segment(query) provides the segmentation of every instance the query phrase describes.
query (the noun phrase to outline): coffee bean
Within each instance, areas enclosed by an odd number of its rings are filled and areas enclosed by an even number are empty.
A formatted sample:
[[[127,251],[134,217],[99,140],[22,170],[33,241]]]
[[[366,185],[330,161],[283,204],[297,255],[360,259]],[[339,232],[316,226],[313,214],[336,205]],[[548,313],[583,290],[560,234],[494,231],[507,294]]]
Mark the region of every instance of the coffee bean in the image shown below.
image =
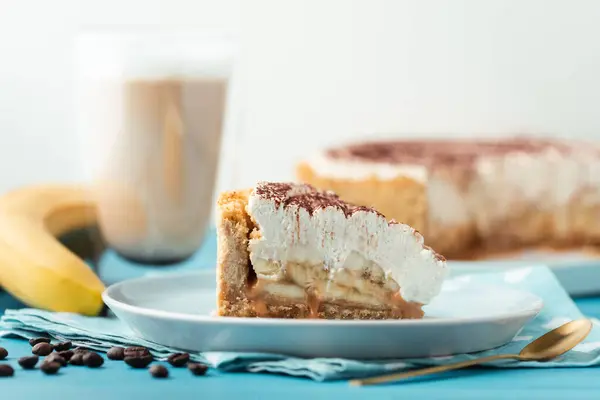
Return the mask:
[[[58,343],[53,346],[55,351],[59,352],[61,351],[65,351],[71,349],[72,345],[72,342],[68,341],[66,341],[64,342]]]
[[[135,357],[146,356],[150,355],[150,353],[148,349],[144,347],[140,346],[131,346],[133,347],[128,347],[124,349],[124,357]]]
[[[148,366],[153,360],[153,357],[149,355],[143,355],[145,356],[131,357],[127,357],[127,355],[124,359],[125,363],[133,368],[144,368]]]
[[[58,362],[43,362],[40,367],[41,371],[46,374],[49,375],[53,375],[55,374],[60,370],[61,366]]]
[[[69,361],[69,364],[77,366],[81,366],[84,364],[83,359],[83,358],[86,353],[78,352],[80,353],[75,352]]]
[[[149,371],[152,376],[156,378],[167,378],[169,375],[168,369],[162,365],[158,364],[157,364],[150,367]]]
[[[122,347],[112,347],[108,350],[107,355],[107,357],[112,360],[123,360],[125,356],[125,349]]]
[[[0,348],[0,360],[1,360],[5,359],[8,355],[9,354],[7,350],[5,348],[1,347]]]
[[[63,367],[67,366],[67,361],[61,356],[57,353],[52,353],[46,357],[43,362],[45,363],[49,363],[54,362],[58,363]]]
[[[24,369],[34,369],[40,357],[36,356],[26,356],[18,359],[18,362],[20,366]]]
[[[172,366],[177,367],[182,367],[186,365],[190,358],[190,357],[189,353],[174,353],[169,356],[167,360]]]
[[[53,350],[53,349],[52,345],[46,342],[41,342],[33,346],[32,351],[33,354],[41,356],[46,356],[50,354]]]
[[[83,355],[83,364],[90,368],[97,368],[103,365],[104,361],[103,357],[98,354],[99,353],[92,352],[88,352]]]
[[[72,357],[74,354],[75,353],[71,350],[64,350],[66,351],[62,351],[56,354],[58,354],[59,355],[67,361],[69,361]]]
[[[89,352],[91,350],[81,347],[77,347],[74,349],[74,353],[83,353],[81,354]]]
[[[200,363],[189,363],[188,365],[188,369],[190,370],[192,374],[196,376],[200,376],[205,375],[208,369],[209,368],[205,365]]]
[[[32,347],[40,343],[50,343],[51,340],[49,338],[43,337],[39,337],[37,338],[33,338],[29,340],[29,343]]]
[[[14,375],[14,370],[10,365],[6,364],[0,364],[0,377],[10,377]]]

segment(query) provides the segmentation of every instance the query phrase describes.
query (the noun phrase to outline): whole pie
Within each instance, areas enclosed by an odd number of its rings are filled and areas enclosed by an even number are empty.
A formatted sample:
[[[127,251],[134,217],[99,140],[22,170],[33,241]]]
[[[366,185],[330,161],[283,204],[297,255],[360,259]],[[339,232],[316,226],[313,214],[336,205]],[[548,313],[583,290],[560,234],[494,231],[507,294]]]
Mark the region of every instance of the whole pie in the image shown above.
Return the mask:
[[[218,286],[218,316],[249,317],[356,319],[382,319],[419,318],[423,316],[422,306],[436,296],[447,273],[445,259],[423,243],[423,237],[409,225],[389,221],[375,209],[344,202],[334,192],[318,190],[307,184],[260,182],[252,189],[222,193],[218,200],[218,218],[217,222],[218,250],[217,282]]]
[[[571,141],[516,137],[497,140],[419,140],[377,141],[351,144],[325,150],[298,165],[297,172],[298,179],[322,189],[335,191],[342,199],[361,205],[375,207],[387,217],[409,224],[423,233],[428,244],[447,257],[456,259],[482,257],[497,253],[541,246],[558,249],[600,244],[600,167],[600,147]]]

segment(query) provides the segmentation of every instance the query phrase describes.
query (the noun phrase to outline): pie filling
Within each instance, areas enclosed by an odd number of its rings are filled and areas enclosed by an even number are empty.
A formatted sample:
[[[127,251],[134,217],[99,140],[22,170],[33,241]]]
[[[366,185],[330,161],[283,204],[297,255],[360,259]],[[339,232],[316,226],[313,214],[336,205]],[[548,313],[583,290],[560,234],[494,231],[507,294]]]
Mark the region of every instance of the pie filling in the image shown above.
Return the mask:
[[[341,269],[330,269],[320,261],[313,261],[288,259],[284,262],[257,257],[250,251],[250,267],[252,271],[248,289],[248,297],[257,304],[257,314],[265,304],[293,305],[304,304],[309,310],[310,315],[315,316],[323,304],[331,304],[349,308],[362,308],[389,311],[405,318],[422,318],[421,304],[405,302],[399,295],[400,286],[392,279],[386,278],[382,269],[356,252],[351,253]],[[255,230],[250,236],[259,241],[260,234]],[[305,249],[302,253],[308,253]]]
[[[275,297],[295,299],[304,299],[307,292],[311,293],[321,300],[333,302],[340,301],[359,304],[367,304],[374,307],[387,307],[388,301],[392,294],[398,291],[398,286],[392,281],[385,282],[371,280],[360,275],[367,275],[369,270],[355,271],[343,269],[336,272],[334,277],[330,277],[328,271],[321,265],[312,265],[307,263],[291,262],[286,263],[284,274],[276,262],[261,259],[252,264],[257,275],[257,287],[259,291],[263,291]]]

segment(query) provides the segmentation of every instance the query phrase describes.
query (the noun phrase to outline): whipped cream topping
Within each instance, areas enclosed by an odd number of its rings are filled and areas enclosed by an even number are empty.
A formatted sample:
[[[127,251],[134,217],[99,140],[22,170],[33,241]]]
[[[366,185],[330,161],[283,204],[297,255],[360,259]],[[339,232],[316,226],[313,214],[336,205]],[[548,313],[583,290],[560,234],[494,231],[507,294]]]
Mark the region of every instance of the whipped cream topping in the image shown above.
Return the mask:
[[[279,269],[258,278],[276,281],[283,279],[286,274],[285,268],[287,263],[302,263],[321,266],[325,271],[332,286],[349,270],[382,269],[385,280],[393,280],[399,287],[400,294],[404,300],[425,304],[438,294],[447,272],[445,259],[424,245],[422,236],[408,225],[387,221],[381,214],[370,208],[354,206],[342,201],[333,193],[319,191],[308,185],[280,183],[261,183],[257,185],[250,195],[247,210],[260,231],[260,238],[251,239],[249,245],[252,264],[266,260],[279,265]]]
[[[467,194],[462,190],[452,181],[446,177],[433,175],[430,178],[427,185],[428,218],[430,224],[449,225],[455,224],[460,225],[470,222],[472,217],[468,202]]]
[[[428,174],[427,168],[421,165],[403,164],[386,162],[368,161],[353,159],[343,159],[333,158],[324,153],[318,153],[308,160],[308,163],[316,173],[322,176],[341,179],[360,180],[375,177],[381,180],[392,180],[401,177],[407,177],[420,182],[426,182]]]

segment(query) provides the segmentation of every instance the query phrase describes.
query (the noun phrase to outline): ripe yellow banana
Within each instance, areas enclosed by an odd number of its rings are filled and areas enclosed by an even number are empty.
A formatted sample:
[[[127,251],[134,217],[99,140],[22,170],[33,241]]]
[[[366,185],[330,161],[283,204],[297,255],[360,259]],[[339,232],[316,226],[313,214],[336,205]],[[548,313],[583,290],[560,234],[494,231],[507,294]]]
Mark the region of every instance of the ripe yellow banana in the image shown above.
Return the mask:
[[[89,191],[82,187],[70,186],[49,185],[24,188],[13,191],[0,198],[0,286],[29,306],[55,311],[73,312],[88,315],[97,315],[103,307],[101,295],[104,289],[104,285],[90,267],[80,258],[59,242],[58,237],[70,231],[94,225],[96,221],[96,209]]]

